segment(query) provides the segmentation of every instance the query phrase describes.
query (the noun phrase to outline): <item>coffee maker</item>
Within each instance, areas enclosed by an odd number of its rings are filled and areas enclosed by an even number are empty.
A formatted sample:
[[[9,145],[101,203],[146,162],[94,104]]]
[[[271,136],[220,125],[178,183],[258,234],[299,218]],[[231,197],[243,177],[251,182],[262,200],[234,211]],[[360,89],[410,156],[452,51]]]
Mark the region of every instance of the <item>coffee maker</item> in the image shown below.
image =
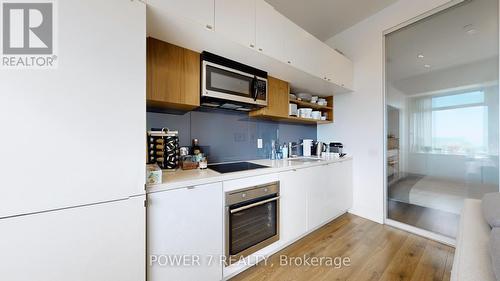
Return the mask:
[[[338,153],[340,155],[344,154],[343,153],[343,144],[339,142],[331,142],[329,145],[329,152],[332,153]]]

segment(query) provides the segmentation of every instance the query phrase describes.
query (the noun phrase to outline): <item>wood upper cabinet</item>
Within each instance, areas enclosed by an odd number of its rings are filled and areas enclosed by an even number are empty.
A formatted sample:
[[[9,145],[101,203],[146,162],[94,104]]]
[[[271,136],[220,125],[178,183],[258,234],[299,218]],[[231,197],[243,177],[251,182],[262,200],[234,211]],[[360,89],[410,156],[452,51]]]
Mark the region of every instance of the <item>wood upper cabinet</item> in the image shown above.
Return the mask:
[[[147,41],[147,103],[149,107],[162,108],[167,108],[181,110],[191,110],[200,106],[200,54],[196,52],[168,43],[149,37]]]
[[[269,117],[284,118],[288,118],[289,102],[289,83],[285,81],[269,76],[268,79],[268,106],[258,110],[250,112],[250,116],[255,117]]]

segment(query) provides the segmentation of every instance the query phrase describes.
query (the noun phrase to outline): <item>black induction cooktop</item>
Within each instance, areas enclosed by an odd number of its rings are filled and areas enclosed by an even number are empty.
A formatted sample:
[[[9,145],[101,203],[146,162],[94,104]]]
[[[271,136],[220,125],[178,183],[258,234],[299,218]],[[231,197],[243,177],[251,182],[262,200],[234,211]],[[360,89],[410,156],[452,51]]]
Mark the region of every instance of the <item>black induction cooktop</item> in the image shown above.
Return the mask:
[[[248,162],[236,162],[234,163],[216,164],[208,165],[208,168],[220,173],[228,173],[241,171],[257,169],[262,168],[270,168],[267,166],[261,165]]]

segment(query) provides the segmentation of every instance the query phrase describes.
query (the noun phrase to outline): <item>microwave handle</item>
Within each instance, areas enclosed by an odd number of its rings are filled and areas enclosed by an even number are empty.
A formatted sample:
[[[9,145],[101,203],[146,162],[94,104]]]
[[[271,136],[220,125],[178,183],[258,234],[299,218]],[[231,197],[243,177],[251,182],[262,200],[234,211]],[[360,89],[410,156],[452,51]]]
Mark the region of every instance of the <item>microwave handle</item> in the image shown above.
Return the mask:
[[[254,76],[254,78],[252,80],[251,86],[251,90],[252,96],[251,96],[256,102],[258,95],[258,80],[256,76]]]

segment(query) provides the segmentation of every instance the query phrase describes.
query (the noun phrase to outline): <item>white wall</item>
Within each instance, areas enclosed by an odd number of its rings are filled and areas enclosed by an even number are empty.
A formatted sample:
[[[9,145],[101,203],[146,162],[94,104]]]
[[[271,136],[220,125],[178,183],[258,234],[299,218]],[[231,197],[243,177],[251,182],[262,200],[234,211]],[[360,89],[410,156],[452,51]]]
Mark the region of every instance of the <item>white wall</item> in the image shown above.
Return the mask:
[[[354,156],[353,170],[354,202],[351,212],[358,215],[383,224],[384,217],[384,187],[383,166],[385,162],[383,155],[384,128],[383,123],[384,112],[383,71],[384,50],[383,45],[384,39],[383,32],[391,28],[448,2],[447,0],[401,0],[328,40],[326,43],[344,52],[354,62],[354,93],[336,96],[335,101],[335,124],[318,126],[318,139],[325,141],[337,140],[345,143],[345,150]]]

